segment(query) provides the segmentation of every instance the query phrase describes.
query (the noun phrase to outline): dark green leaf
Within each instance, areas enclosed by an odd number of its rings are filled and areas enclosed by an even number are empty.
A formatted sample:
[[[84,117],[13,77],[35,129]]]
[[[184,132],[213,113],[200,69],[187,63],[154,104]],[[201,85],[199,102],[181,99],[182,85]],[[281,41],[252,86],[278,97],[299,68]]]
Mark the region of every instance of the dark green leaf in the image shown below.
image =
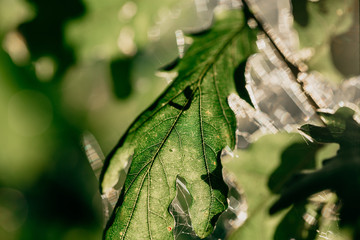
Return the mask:
[[[305,201],[297,204],[292,207],[281,221],[278,226],[275,232],[273,240],[295,239],[299,240],[301,239],[306,240],[310,240],[315,239],[317,233],[316,231],[319,227],[318,222],[313,226],[309,224],[304,221],[304,216],[307,212],[306,205]]]
[[[176,193],[175,181],[177,176],[181,176],[187,183],[187,187],[193,199],[189,211],[193,227],[197,235],[202,238],[210,234],[218,215],[226,209],[227,205],[226,199],[227,187],[222,178],[221,167],[219,156],[221,151],[226,145],[233,147],[235,142],[236,119],[227,103],[227,96],[235,91],[233,79],[234,69],[251,54],[255,51],[255,31],[248,28],[241,11],[222,13],[212,29],[206,34],[194,38],[194,43],[176,68],[179,75],[157,101],[134,122],[108,159],[101,184],[103,194],[116,185],[119,172],[122,168],[125,161],[132,156],[132,163],[120,198],[112,219],[109,223],[105,235],[105,239],[173,239],[174,220],[168,211],[169,206],[175,197]]]
[[[235,69],[234,74],[234,78],[235,82],[236,90],[239,96],[253,107],[254,107],[249,94],[245,86],[246,86],[246,80],[244,74],[244,73],[246,69],[246,62],[248,61],[243,61],[243,62],[239,64],[239,66]]]
[[[281,209],[289,206],[294,203],[301,201],[314,194],[323,190],[329,189],[334,191],[342,202],[342,206],[340,212],[340,223],[354,225],[357,232],[356,234],[360,234],[359,225],[360,207],[359,203],[360,195],[360,151],[359,147],[360,143],[360,126],[353,118],[354,111],[347,108],[341,108],[333,114],[320,114],[326,126],[324,127],[318,127],[310,125],[301,126],[301,130],[317,141],[327,143],[334,142],[339,144],[340,146],[336,156],[323,161],[323,167],[313,172],[300,175],[290,181],[283,190],[280,199],[271,207],[270,212],[274,213]]]
[[[131,93],[132,91],[132,74],[134,58],[119,58],[112,60],[112,61],[110,65],[111,74],[113,83],[113,89],[116,97],[123,99],[127,98]]]
[[[353,119],[354,111],[351,109],[343,107],[338,109],[334,114],[326,113],[319,113],[320,117],[326,125],[325,127],[320,127],[308,124],[301,126],[300,130],[310,136],[318,142],[323,143],[330,143],[332,142],[339,143],[341,147],[346,148],[350,146],[356,147],[359,146],[360,140],[360,128],[358,123]]]
[[[269,179],[268,185],[272,192],[277,193],[281,190],[285,183],[289,180],[296,174],[305,169],[310,169],[315,167],[315,155],[320,146],[313,144],[309,145],[304,142],[299,143],[295,143],[291,145],[284,150],[281,155],[281,163],[277,169],[272,173]]]

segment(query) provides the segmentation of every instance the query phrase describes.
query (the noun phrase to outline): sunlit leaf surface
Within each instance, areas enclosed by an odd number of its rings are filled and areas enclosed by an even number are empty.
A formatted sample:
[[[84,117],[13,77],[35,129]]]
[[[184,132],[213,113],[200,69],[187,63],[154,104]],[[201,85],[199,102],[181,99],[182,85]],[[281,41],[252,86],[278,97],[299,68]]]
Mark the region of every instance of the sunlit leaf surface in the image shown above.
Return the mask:
[[[194,43],[176,68],[178,76],[158,100],[135,121],[109,157],[110,162],[103,174],[102,189],[104,193],[116,185],[122,160],[132,157],[132,164],[116,209],[113,218],[106,231],[106,239],[173,239],[174,220],[168,211],[168,207],[175,197],[176,193],[175,182],[178,175],[186,180],[188,189],[193,199],[190,209],[191,221],[196,234],[200,237],[205,237],[211,233],[218,215],[226,209],[227,205],[226,199],[227,187],[223,181],[219,156],[222,149],[226,146],[234,147],[235,141],[236,120],[227,102],[227,96],[235,90],[233,79],[234,69],[254,51],[255,32],[248,28],[240,11],[222,13],[211,31],[194,37]]]

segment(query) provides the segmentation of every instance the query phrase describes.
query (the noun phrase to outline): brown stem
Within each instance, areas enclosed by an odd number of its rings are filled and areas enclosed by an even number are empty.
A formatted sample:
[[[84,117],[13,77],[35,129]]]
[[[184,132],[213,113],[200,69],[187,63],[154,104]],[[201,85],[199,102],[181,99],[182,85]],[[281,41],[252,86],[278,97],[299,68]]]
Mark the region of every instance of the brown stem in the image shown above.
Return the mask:
[[[258,14],[259,10],[256,5],[251,4],[249,0],[243,0],[243,5],[246,19],[254,19],[257,24],[257,27],[262,31],[263,31],[281,58],[293,75],[293,79],[299,84],[302,90],[306,96],[309,102],[313,107],[315,111],[320,108],[311,96],[304,88],[303,82],[298,79],[299,73],[305,73],[308,69],[307,65],[295,57],[287,48],[283,41],[277,35],[271,25],[262,19]]]

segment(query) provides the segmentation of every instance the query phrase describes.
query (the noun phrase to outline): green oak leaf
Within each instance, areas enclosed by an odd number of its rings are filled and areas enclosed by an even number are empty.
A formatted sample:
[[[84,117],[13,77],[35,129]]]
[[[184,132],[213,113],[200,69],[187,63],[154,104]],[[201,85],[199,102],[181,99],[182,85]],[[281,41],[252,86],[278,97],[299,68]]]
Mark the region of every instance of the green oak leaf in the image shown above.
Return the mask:
[[[308,124],[301,126],[299,130],[310,136],[316,141],[322,143],[333,143],[331,142],[339,143],[342,148],[353,147],[359,147],[360,129],[357,122],[352,118],[355,113],[351,108],[342,107],[337,110],[334,114],[318,112],[320,117],[326,125],[325,127],[321,127]]]
[[[219,157],[222,149],[227,146],[234,147],[235,141],[236,118],[227,103],[228,95],[235,92],[234,77],[234,71],[239,64],[247,59],[255,50],[256,31],[249,28],[241,11],[227,11],[218,15],[217,20],[212,29],[205,33],[193,36],[194,42],[175,68],[178,72],[178,76],[162,95],[146,110],[137,118],[120,141],[108,158],[103,171],[101,184],[102,192],[105,193],[115,186],[118,180],[118,174],[123,168],[124,162],[131,158],[132,162],[116,208],[105,232],[105,239],[173,239],[174,220],[168,210],[169,206],[176,195],[176,177],[181,176],[187,183],[187,187],[193,199],[189,211],[193,228],[198,236],[203,238],[209,235],[213,230],[213,226],[217,218],[227,207],[226,197],[228,189],[222,178],[222,167]]]

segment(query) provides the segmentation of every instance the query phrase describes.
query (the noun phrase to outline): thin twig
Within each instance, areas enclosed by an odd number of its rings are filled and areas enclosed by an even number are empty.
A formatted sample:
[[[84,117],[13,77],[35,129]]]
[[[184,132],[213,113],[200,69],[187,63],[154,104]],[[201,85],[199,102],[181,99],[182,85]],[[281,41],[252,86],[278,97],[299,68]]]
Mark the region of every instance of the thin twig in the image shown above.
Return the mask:
[[[264,33],[280,56],[283,61],[290,70],[293,75],[294,79],[300,86],[302,91],[306,96],[309,102],[313,107],[316,112],[320,108],[319,106],[305,89],[302,81],[300,81],[298,77],[300,73],[305,73],[308,69],[307,65],[295,57],[288,49],[280,37],[279,38],[270,24],[269,24],[260,17],[258,13],[259,11],[256,5],[251,4],[249,0],[243,0],[243,6],[245,14],[246,19],[254,19],[257,24],[257,26],[260,30],[264,32]]]

